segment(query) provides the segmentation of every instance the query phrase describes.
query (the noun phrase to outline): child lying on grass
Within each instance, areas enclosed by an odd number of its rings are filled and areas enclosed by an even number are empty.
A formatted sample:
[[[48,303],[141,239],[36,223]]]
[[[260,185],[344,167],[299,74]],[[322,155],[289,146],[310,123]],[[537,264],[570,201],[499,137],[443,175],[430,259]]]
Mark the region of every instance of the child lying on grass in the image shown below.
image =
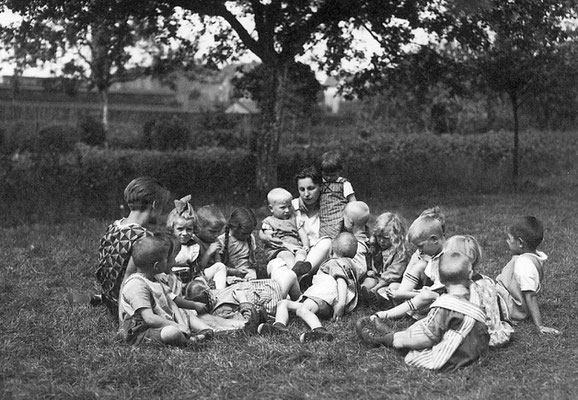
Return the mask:
[[[357,252],[358,242],[353,234],[344,232],[338,235],[332,244],[333,256],[321,266],[317,274],[313,276],[312,286],[308,288],[300,299],[296,301],[284,299],[277,304],[277,310],[274,324],[265,323],[260,325],[258,329],[259,334],[274,333],[288,333],[286,325],[289,319],[289,312],[293,312],[309,326],[312,330],[301,335],[300,342],[321,340],[332,341],[334,336],[322,326],[320,319],[332,318],[336,320],[353,310],[357,303],[357,280],[352,259]]]
[[[482,309],[468,300],[470,296],[469,288],[472,271],[472,266],[467,256],[458,252],[446,252],[440,257],[439,270],[440,281],[444,284],[447,293],[442,295],[433,303],[427,316],[403,331],[394,331],[385,320],[373,317],[366,317],[359,320],[356,325],[357,334],[364,343],[373,346],[383,346],[410,350],[405,359],[407,364],[433,370],[450,371],[470,364],[488,351],[489,336],[485,321],[485,316]]]

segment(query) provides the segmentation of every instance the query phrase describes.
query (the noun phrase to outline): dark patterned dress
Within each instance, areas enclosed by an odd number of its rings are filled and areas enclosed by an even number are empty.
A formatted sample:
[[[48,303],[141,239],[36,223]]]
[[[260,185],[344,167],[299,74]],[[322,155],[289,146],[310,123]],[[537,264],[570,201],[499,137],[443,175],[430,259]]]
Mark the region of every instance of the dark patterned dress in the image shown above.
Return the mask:
[[[118,311],[118,300],[120,288],[129,261],[131,256],[133,246],[136,241],[142,237],[154,234],[136,223],[127,224],[123,224],[123,220],[118,220],[110,224],[100,242],[98,258],[98,268],[96,272],[96,277],[102,288],[102,297],[104,303],[115,316]]]
[[[347,179],[340,176],[335,182],[328,182],[324,181],[321,188],[319,216],[320,220],[320,228],[319,237],[329,237],[333,239],[342,231],[343,225],[343,213],[348,202],[344,195],[344,185]]]

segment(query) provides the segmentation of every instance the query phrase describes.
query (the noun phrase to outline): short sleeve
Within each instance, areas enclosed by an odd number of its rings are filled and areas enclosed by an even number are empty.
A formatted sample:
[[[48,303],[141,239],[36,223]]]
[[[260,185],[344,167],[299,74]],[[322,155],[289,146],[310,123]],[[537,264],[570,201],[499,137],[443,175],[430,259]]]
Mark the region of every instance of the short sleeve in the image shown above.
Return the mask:
[[[270,230],[274,230],[269,221],[268,218],[266,218],[262,221],[261,230],[263,231]]]
[[[355,193],[351,183],[349,181],[345,181],[343,184],[343,194],[345,198]]]
[[[540,279],[538,271],[536,267],[532,261],[525,257],[519,256],[515,262],[514,269],[514,275],[520,286],[521,292],[528,291],[538,292],[540,288]]]
[[[153,307],[153,299],[147,284],[140,279],[132,279],[127,282],[122,291],[123,298],[132,310],[124,310],[132,317],[138,310],[147,308],[152,309]]]

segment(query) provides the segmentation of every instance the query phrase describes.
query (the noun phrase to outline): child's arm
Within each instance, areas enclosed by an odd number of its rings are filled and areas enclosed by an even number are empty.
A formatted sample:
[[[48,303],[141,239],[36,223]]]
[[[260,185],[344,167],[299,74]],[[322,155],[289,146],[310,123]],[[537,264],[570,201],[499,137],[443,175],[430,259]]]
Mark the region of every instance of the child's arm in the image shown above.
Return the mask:
[[[356,201],[354,190],[350,182],[345,180],[343,188],[344,193],[343,194],[349,203],[350,202]]]
[[[221,248],[220,244],[216,241],[211,243],[209,247],[205,253],[201,257],[199,263],[201,269],[204,269],[216,262],[220,262],[220,256],[219,251],[220,253]]]
[[[178,296],[174,298],[175,305],[176,304],[179,308],[195,310],[196,311],[200,314],[206,313],[207,311],[207,305],[203,303],[185,299],[183,296]]]
[[[336,279],[337,285],[337,291],[338,295],[337,298],[337,302],[334,306],[334,311],[332,320],[337,321],[344,315],[346,298],[347,292],[347,281],[343,278],[339,277]]]
[[[269,246],[275,248],[282,247],[283,242],[280,239],[273,237],[273,230],[268,230],[266,231],[262,229],[260,230],[259,231],[259,237],[262,241],[266,242]]]
[[[415,290],[420,275],[427,265],[426,261],[421,259],[416,255],[414,253],[406,269],[399,287],[397,289],[390,291],[390,297],[397,300],[409,299],[415,297],[419,292]]]
[[[541,315],[538,304],[537,299],[536,292],[532,291],[523,291],[523,296],[532,319],[532,320],[538,329],[540,333],[561,334],[561,332],[553,328],[547,327],[542,325]]]
[[[347,201],[350,202],[356,201],[356,198],[354,193],[351,194],[347,196]]]
[[[143,308],[135,312],[140,313],[143,320],[149,327],[154,328],[162,328],[168,326],[174,326],[178,328],[182,331],[181,327],[175,322],[162,317],[154,313],[152,309],[148,308]],[[183,333],[188,333],[187,331]]]
[[[302,244],[302,246],[307,252],[310,248],[309,239],[305,230],[303,226],[302,226],[298,229],[298,233]]]

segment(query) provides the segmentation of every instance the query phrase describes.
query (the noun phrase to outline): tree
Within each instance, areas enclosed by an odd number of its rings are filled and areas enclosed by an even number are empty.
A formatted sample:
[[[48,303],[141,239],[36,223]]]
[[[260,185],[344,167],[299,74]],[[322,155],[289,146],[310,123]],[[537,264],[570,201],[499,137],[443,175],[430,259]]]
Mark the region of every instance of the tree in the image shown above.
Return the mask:
[[[21,71],[28,66],[36,66],[43,63],[67,60],[62,66],[60,74],[64,77],[87,82],[89,88],[96,88],[101,99],[102,107],[102,123],[106,129],[108,125],[108,90],[114,83],[132,80],[151,70],[141,65],[129,65],[132,56],[131,52],[141,43],[151,44],[153,37],[162,42],[168,35],[163,33],[163,29],[170,28],[172,24],[165,23],[161,29],[157,20],[163,16],[169,19],[173,11],[149,8],[146,2],[131,0],[120,2],[112,0],[82,0],[74,1],[58,0],[34,1],[8,0],[3,2],[4,7],[20,15],[23,20],[18,24],[2,28],[2,41],[12,49],[12,56],[17,66],[17,71]]]
[[[464,44],[474,50],[474,56],[470,59],[473,73],[482,78],[486,86],[499,93],[505,93],[509,98],[512,110],[514,137],[512,151],[512,182],[517,183],[519,176],[519,109],[529,98],[558,91],[569,82],[555,77],[569,61],[566,43],[570,34],[564,27],[563,21],[573,16],[574,8],[570,3],[558,0],[513,0],[509,1],[493,0],[489,8],[468,16],[466,24],[484,27],[489,34],[486,39],[478,42],[473,46],[464,39]]]

